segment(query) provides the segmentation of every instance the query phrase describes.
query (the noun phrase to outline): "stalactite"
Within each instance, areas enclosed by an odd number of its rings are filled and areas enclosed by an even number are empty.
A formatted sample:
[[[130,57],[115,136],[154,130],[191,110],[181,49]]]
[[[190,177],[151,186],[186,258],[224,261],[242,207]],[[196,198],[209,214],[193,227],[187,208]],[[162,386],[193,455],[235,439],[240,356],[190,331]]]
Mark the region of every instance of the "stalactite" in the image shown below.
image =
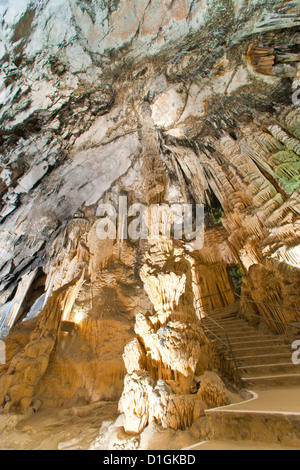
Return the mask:
[[[54,293],[40,315],[39,321],[35,329],[30,338],[29,342],[22,351],[13,358],[5,374],[0,377],[0,404],[5,406],[7,411],[13,408],[18,408],[22,413],[26,412],[32,403],[36,390],[37,385],[45,373],[48,367],[50,355],[55,345],[59,326],[65,306],[74,301],[74,293],[82,281],[80,280],[64,287]]]
[[[185,430],[203,415],[205,407],[226,404],[224,383],[214,376],[205,374],[211,368],[212,356],[221,369],[234,376],[217,349],[211,353],[201,323],[216,309],[231,309],[243,278],[241,312],[252,325],[264,321],[276,334],[285,332],[285,323],[299,323],[300,158],[299,65],[298,41],[299,7],[296,2],[274,1],[221,2],[217,0],[180,0],[165,2],[141,0],[70,2],[66,0],[20,2],[20,9],[0,1],[0,141],[0,339],[5,338],[8,362],[0,366],[0,402],[7,411],[27,411],[35,398],[46,407],[76,408],[80,402],[120,401],[120,416],[110,443],[120,449],[138,447],[142,438],[128,433],[141,433],[149,426]],[[204,212],[202,246],[190,242],[177,226],[178,213],[186,205],[200,205]],[[34,292],[37,269],[43,271],[44,292]],[[98,229],[105,220],[111,223],[113,235]],[[131,237],[130,226],[141,230],[140,237]],[[177,215],[170,209],[176,204]],[[252,301],[247,312],[247,298]]]
[[[300,141],[297,139],[288,135],[281,127],[277,125],[273,125],[268,128],[272,135],[281,142],[290,150],[294,151],[299,157],[300,155]]]

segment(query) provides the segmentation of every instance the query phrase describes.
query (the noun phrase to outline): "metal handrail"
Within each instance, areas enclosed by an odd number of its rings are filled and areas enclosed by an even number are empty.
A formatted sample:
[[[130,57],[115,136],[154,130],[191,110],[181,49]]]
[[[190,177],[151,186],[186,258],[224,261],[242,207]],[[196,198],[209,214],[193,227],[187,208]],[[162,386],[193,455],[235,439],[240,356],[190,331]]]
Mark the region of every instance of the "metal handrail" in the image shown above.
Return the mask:
[[[243,297],[236,293],[234,295],[238,297],[243,300],[248,300],[248,301],[256,304],[260,304],[264,305],[278,308],[291,310],[295,311],[300,312],[300,309],[291,307],[286,307],[281,305],[271,304],[264,302],[260,302],[254,301],[254,300],[247,297]]]
[[[268,307],[272,307],[279,308],[283,310],[287,309],[295,311],[300,312],[300,309],[293,308],[289,307],[285,307],[278,305],[274,304],[270,304],[263,302],[257,302],[253,300],[246,297],[243,297],[236,293],[235,296],[242,300],[246,302],[250,315],[258,318],[267,322],[272,322],[289,327],[294,328],[299,330],[299,326],[278,320],[274,318],[273,317],[269,319],[265,318],[260,315],[253,313],[251,309],[250,310],[249,302],[254,304],[257,305],[263,305]]]
[[[232,292],[232,289],[227,289],[227,290],[213,294],[209,294],[205,296],[199,298],[194,301],[195,303],[199,302],[204,299],[210,298],[216,296],[220,296],[228,292]],[[212,306],[208,304],[203,304],[205,305],[201,305],[201,308],[210,307]],[[217,307],[220,308],[224,308],[224,306],[222,307]]]
[[[223,339],[214,332],[209,329],[203,322],[204,319],[201,320],[201,322],[203,329],[209,331],[216,339],[222,343],[229,352],[232,358],[240,383],[242,383],[242,379],[238,365],[233,351],[231,343],[226,330],[225,328],[207,314],[208,315],[204,318],[207,320],[207,319],[214,323],[219,328],[224,332],[227,343],[227,345]],[[195,306],[196,311],[199,310],[199,307]],[[198,299],[196,302],[200,300],[202,299]]]
[[[221,295],[230,291],[232,292],[232,289],[227,289],[227,290],[213,294],[209,294],[205,296],[198,298],[200,299],[195,300],[195,302],[197,302],[208,297],[212,297],[216,296]]]

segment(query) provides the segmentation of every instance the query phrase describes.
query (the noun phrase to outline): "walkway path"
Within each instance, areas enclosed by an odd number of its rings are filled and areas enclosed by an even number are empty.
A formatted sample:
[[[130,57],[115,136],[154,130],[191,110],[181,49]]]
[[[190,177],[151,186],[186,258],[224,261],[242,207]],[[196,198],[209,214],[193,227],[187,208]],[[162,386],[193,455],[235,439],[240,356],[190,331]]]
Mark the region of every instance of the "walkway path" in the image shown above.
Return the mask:
[[[290,386],[287,388],[279,387],[253,392],[253,398],[248,401],[242,403],[205,411],[210,422],[214,437],[212,441],[206,442],[192,447],[191,450],[274,450],[300,449],[300,386]]]

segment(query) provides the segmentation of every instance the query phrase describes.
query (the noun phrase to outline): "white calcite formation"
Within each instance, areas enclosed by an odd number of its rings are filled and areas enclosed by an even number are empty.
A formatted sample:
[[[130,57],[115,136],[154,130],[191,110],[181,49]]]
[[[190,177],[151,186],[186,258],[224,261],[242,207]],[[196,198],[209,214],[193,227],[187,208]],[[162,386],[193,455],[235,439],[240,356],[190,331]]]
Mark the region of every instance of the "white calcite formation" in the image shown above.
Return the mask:
[[[300,196],[300,108],[293,97],[300,87],[299,44],[299,4],[290,1],[150,0],[0,0],[0,339],[5,341],[7,363],[0,366],[0,404],[2,411],[26,413],[36,403],[56,408],[110,401],[119,402],[119,421],[104,426],[94,447],[137,449],[153,429],[185,430],[198,425],[205,409],[226,404],[229,398],[221,378],[204,374],[223,362],[209,343],[199,321],[213,310],[232,304],[241,295],[240,314],[253,324],[263,319],[271,331],[284,334],[288,325],[300,322]],[[179,213],[184,205],[201,206],[204,212],[203,235],[199,246],[177,233],[176,217],[168,211],[175,204]],[[115,237],[103,239],[99,225],[108,215],[115,223]],[[151,211],[153,232],[143,234],[147,212],[138,215],[137,204]],[[133,220],[145,237],[130,237]],[[132,212],[120,213],[125,197]]]

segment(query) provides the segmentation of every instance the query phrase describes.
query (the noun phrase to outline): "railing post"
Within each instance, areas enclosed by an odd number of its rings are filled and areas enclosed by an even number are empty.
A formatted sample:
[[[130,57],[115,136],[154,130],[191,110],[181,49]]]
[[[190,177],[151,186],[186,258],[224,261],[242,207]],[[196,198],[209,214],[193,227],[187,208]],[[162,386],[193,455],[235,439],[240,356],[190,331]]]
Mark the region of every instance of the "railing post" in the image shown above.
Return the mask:
[[[289,327],[295,328],[295,329],[299,330],[299,327],[288,323],[283,321],[277,320],[272,317],[271,319],[267,319],[265,318],[261,315],[257,315],[253,313],[249,305],[249,301],[250,302],[256,305],[263,305],[268,307],[277,308],[284,310],[290,310],[295,311],[300,313],[300,309],[293,308],[280,306],[274,304],[274,305],[263,302],[256,302],[245,297],[243,299],[240,295],[236,294],[235,295],[240,299],[245,301],[247,305],[247,308],[250,314],[250,316],[260,318],[258,319],[263,320],[266,322],[270,321],[278,325],[284,325],[286,329]]]
[[[233,351],[231,343],[228,336],[227,332],[224,327],[221,326],[215,319],[211,318],[209,314],[207,312],[207,316],[205,318],[209,320],[215,324],[224,332],[227,343],[227,346],[226,343],[215,333],[210,331],[203,323],[203,317],[201,320],[202,328],[203,326],[204,331],[208,330],[212,335],[216,337],[216,339],[224,345],[229,352],[230,356],[232,357],[233,363],[234,366],[237,374],[237,377],[239,381],[239,385],[242,385],[242,379],[238,365]],[[195,300],[195,308],[197,312],[198,316],[199,308],[198,306],[197,308],[197,302],[198,302],[203,299],[202,298]]]

